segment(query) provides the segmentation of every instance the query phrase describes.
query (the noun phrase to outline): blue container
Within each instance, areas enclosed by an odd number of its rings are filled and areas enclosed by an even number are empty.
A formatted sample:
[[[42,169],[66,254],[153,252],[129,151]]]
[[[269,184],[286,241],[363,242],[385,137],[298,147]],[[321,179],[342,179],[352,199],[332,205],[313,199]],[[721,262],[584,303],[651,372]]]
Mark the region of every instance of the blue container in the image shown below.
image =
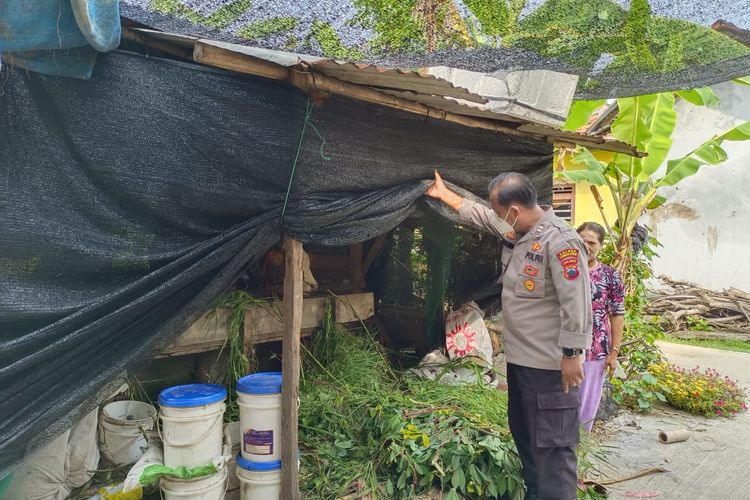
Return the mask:
[[[282,376],[281,372],[263,372],[244,376],[237,381],[236,388],[237,392],[253,395],[265,395],[280,394],[282,390]]]
[[[237,466],[245,470],[253,472],[273,472],[281,469],[281,460],[266,462],[257,462],[245,459],[241,454],[237,454],[236,460]]]
[[[239,453],[236,458],[237,466],[245,470],[255,472],[270,472],[282,469],[281,468],[281,461],[279,460],[267,462],[257,462],[243,458],[241,453]],[[298,464],[299,466],[300,452],[301,451],[297,450]]]
[[[224,386],[217,384],[189,384],[176,386],[165,389],[159,394],[158,401],[161,406],[177,408],[184,408],[197,407],[224,401],[227,396],[227,391]]]

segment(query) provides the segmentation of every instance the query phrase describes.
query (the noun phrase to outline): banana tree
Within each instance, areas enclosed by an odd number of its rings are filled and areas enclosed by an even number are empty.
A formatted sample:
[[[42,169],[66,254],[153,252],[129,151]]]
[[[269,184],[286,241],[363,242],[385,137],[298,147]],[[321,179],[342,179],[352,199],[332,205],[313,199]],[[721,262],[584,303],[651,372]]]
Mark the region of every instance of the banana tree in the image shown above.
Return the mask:
[[[587,148],[561,149],[557,150],[558,164],[564,165],[567,156],[568,164],[581,165],[581,170],[562,170],[558,175],[572,182],[589,182],[597,200],[601,200],[600,188],[610,194],[614,202],[619,230],[615,232],[611,223],[606,217],[600,202],[599,206],[611,239],[615,245],[615,256],[613,264],[628,282],[627,270],[631,259],[631,234],[638,219],[646,209],[653,209],[662,205],[667,199],[661,193],[663,188],[675,185],[698,172],[704,165],[717,165],[727,160],[727,153],[721,146],[724,141],[741,141],[750,139],[750,122],[743,123],[719,135],[713,136],[684,156],[666,161],[666,168],[662,168],[671,148],[677,120],[675,106],[676,96],[696,105],[712,105],[719,101],[710,89],[697,89],[684,92],[654,94],[617,99],[619,112],[611,127],[612,135],[617,139],[636,146],[644,154],[641,158],[617,153],[608,161],[599,160]],[[575,128],[590,115],[599,103],[583,102],[574,106],[569,116],[568,128]]]

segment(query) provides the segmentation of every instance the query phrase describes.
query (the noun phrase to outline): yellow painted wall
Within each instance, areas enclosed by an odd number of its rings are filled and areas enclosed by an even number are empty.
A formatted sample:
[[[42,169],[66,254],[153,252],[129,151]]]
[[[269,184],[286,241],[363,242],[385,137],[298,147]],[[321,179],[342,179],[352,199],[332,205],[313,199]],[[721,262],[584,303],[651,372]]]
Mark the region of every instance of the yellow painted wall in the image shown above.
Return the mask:
[[[575,185],[575,192],[573,222],[573,226],[577,227],[585,222],[592,221],[604,225],[600,210],[597,205],[589,183],[585,182],[580,182]],[[609,190],[605,187],[598,187],[599,193],[603,200],[604,211],[610,224],[614,223],[616,219],[616,212],[615,205]],[[594,156],[598,159],[604,161],[611,161],[612,157],[612,153],[604,152],[594,152]],[[581,165],[573,165],[569,160],[570,156],[566,156],[563,162],[564,168],[570,170],[582,169]]]

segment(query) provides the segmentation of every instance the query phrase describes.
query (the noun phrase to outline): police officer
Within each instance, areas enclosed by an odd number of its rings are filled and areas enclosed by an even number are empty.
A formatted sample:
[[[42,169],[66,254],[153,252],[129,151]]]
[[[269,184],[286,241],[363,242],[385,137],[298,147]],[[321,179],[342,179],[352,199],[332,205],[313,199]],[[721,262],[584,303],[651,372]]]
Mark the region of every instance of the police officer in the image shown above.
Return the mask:
[[[582,354],[591,345],[592,319],[590,288],[585,247],[575,230],[555,215],[550,207],[538,206],[536,189],[525,175],[513,172],[502,173],[491,182],[488,189],[491,209],[482,203],[464,198],[448,189],[436,170],[435,180],[426,194],[441,201],[458,213],[461,220],[501,238],[505,247],[503,251],[502,302],[505,320],[503,339],[508,368],[507,372],[509,425],[523,465],[523,476],[527,490],[526,499],[553,500],[574,500],[577,494],[576,456],[575,450],[579,440],[579,385],[583,379]]]

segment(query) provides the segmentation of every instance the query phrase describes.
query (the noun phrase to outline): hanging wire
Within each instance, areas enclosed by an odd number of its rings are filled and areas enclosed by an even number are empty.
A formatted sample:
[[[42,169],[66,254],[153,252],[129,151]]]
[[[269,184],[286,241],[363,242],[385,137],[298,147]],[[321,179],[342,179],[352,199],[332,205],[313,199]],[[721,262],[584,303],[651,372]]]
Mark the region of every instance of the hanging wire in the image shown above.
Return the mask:
[[[301,151],[307,127],[309,126],[314,130],[321,142],[319,152],[324,161],[329,161],[332,159],[324,153],[324,148],[327,142],[315,126],[311,121],[312,114],[314,109],[314,103],[311,102],[309,94],[308,93],[304,122],[291,171],[290,177],[285,197],[281,215],[281,221],[283,222],[289,199],[297,165],[301,155]]]

